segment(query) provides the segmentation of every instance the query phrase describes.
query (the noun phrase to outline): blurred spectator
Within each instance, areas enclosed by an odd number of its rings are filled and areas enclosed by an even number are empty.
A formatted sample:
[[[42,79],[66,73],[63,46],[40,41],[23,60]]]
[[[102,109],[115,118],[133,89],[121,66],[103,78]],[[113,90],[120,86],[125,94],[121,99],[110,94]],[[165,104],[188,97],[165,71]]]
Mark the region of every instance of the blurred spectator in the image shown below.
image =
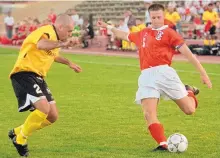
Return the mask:
[[[82,34],[82,38],[83,48],[87,48],[88,46],[88,41],[86,40],[90,39],[93,39],[94,37],[94,32],[92,24],[90,24],[89,19],[84,19],[84,22]]]
[[[7,37],[10,39],[12,38],[13,34],[14,19],[11,15],[11,14],[10,10],[7,15],[4,19],[4,21],[6,32]]]
[[[33,21],[33,24],[38,28],[40,26],[40,22],[36,17]]]
[[[176,6],[176,4],[170,3],[170,5],[168,7],[167,11],[165,15],[165,19],[166,19],[172,22],[175,26],[175,28],[174,28],[177,32],[181,33],[182,28],[181,30],[180,19],[181,21],[180,15],[176,10],[175,12],[174,5]]]
[[[129,28],[128,28],[127,24],[125,24],[124,20],[120,20],[119,22],[119,26],[118,29],[124,31],[125,32],[129,32]],[[130,48],[130,45],[128,41],[122,40],[121,44],[122,50],[126,50],[126,49]]]
[[[119,22],[118,29],[126,32],[129,32],[129,30],[127,26],[124,22],[124,20],[119,20]]]
[[[124,24],[127,25],[129,20],[129,15],[128,11],[125,11],[124,14]]]
[[[194,34],[194,39],[201,38],[202,38],[202,34],[201,30],[202,32],[203,27],[200,15],[196,14],[198,15],[194,15],[193,21],[194,27],[195,25]]]
[[[129,29],[131,33],[139,32],[140,30],[136,25],[136,18],[131,14],[129,19],[128,26]],[[136,50],[136,46],[135,43],[131,42],[130,45],[130,50]]]
[[[107,29],[107,35],[108,39],[107,50],[109,50],[113,49],[114,45],[115,39],[113,32],[108,28]],[[113,26],[114,26],[112,22],[113,21],[108,20],[110,21],[107,21],[107,24]]]
[[[75,9],[71,9],[71,16],[74,22],[74,24],[78,24],[79,19],[79,15],[77,13]]]
[[[144,0],[145,10],[145,22],[146,26],[152,25],[151,24],[151,20],[148,10],[149,6],[153,3],[152,2],[151,0]]]
[[[83,18],[84,19],[82,15],[80,15],[79,18],[77,25],[80,26],[81,29],[83,25],[83,20],[84,22]]]
[[[74,28],[74,30],[72,32],[72,36],[77,37],[81,36],[81,27],[79,25],[75,25]]]
[[[205,27],[205,31],[209,31],[209,33],[213,39],[216,33],[216,26],[218,22],[219,18],[218,19],[218,15],[216,11],[213,11],[213,7],[215,6],[211,3],[209,5],[208,3],[208,7],[207,10],[203,13],[202,20],[203,20],[205,25],[206,25]]]
[[[219,15],[220,13],[220,1],[217,1],[215,4],[215,6],[214,11],[216,11]]]
[[[132,13],[132,11],[130,10],[127,11],[128,18],[128,22],[127,23],[128,27],[132,28],[130,27],[135,26],[136,26],[136,19]]]
[[[124,23],[126,24],[127,21],[127,25],[131,33],[136,32],[138,32],[139,29],[136,27],[136,19],[130,10],[128,10],[123,14],[125,15],[125,19]],[[126,49],[131,50],[129,49],[134,50],[136,49],[136,48],[134,43],[130,43],[128,48]]]
[[[177,4],[175,1],[169,1],[168,3],[168,7],[175,8],[176,8]]]
[[[19,29],[20,23],[21,22],[17,22],[14,26],[14,33],[17,34]]]
[[[107,36],[107,28],[104,28],[100,27],[99,30],[99,35],[103,36]],[[104,20],[100,17],[98,17],[99,22],[100,21],[102,21]]]
[[[44,20],[43,20],[41,24],[40,25],[40,26],[51,25],[53,24],[51,20],[50,19],[46,19]]]
[[[136,26],[138,27],[139,31],[140,31],[146,28],[146,25],[145,24],[141,19],[137,18],[136,21]]]
[[[165,13],[165,18],[170,21],[176,25],[180,20],[181,19],[179,13],[175,11],[174,7],[170,5],[171,6],[168,6],[166,14]]]
[[[56,13],[55,15],[54,11],[53,7],[50,11],[50,14],[48,15],[48,19],[50,19],[52,23],[55,23],[57,15],[56,17]]]
[[[179,14],[181,18],[181,21],[185,21],[185,8],[183,2],[179,2],[177,6],[177,9],[176,9]]]
[[[204,42],[204,46],[212,46],[216,44],[216,40],[215,39],[211,39],[210,35],[207,35],[203,42]]]

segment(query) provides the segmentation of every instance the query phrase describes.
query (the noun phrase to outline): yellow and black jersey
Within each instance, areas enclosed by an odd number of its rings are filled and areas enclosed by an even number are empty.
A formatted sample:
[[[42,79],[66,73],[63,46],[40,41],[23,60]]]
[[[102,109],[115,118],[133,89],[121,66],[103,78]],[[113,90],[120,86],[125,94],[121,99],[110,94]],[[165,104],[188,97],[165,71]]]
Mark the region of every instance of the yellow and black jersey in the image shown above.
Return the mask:
[[[52,64],[53,63],[55,58],[59,55],[59,50],[61,49],[57,48],[49,51],[41,50],[37,49],[37,44],[39,40],[43,38],[48,39],[54,41],[58,41],[59,39],[56,31],[54,26],[52,25],[47,25],[39,28],[31,33],[24,41],[19,52],[19,55],[14,67],[10,74],[10,76],[18,72],[33,72],[39,75],[40,76],[45,77]]]

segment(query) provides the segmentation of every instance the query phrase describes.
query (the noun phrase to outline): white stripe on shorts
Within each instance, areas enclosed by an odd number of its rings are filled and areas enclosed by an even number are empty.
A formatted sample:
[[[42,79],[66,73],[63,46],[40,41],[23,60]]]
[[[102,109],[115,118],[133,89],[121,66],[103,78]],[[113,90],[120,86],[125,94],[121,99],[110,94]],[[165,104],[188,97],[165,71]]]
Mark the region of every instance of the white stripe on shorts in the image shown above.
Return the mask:
[[[20,112],[23,108],[24,109],[32,103],[34,103],[40,100],[40,99],[44,99],[47,97],[43,96],[38,97],[32,96],[34,95],[27,94],[25,104],[18,109]]]

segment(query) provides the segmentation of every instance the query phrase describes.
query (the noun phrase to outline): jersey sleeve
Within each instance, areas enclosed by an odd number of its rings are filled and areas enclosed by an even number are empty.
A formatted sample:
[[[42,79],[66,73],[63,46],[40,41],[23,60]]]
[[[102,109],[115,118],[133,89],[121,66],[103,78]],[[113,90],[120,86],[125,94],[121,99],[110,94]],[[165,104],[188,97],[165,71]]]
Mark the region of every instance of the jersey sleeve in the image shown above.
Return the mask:
[[[178,49],[185,43],[183,38],[180,36],[182,35],[180,35],[175,31],[171,29],[170,28],[169,38],[170,36],[169,41],[170,46],[176,49]]]
[[[37,44],[40,39],[49,39],[50,38],[49,33],[44,32],[40,30],[36,30],[32,32],[27,38],[28,42],[30,43]]]
[[[139,48],[141,41],[141,32],[143,31],[139,31],[139,32],[130,33],[128,36],[128,41],[135,43],[137,47],[138,46]]]

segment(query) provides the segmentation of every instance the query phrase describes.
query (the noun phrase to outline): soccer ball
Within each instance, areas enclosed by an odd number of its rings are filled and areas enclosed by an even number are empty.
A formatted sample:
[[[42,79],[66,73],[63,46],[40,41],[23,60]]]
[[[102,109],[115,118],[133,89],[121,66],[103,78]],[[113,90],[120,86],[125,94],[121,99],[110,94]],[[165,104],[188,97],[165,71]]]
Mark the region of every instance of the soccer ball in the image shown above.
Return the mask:
[[[187,138],[183,135],[178,133],[174,133],[176,134],[172,134],[171,137],[170,135],[167,141],[168,145],[168,150],[171,152],[182,152],[186,151],[188,146],[188,142]]]

